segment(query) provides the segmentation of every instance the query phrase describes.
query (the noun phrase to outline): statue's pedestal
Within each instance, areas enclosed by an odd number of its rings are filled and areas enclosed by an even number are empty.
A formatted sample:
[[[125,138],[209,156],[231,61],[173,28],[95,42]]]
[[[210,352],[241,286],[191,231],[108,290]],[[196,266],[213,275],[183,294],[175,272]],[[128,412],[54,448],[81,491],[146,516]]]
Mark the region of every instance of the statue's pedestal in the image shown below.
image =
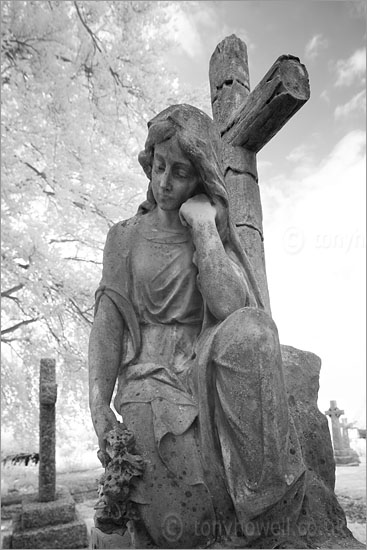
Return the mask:
[[[100,549],[125,549],[134,548],[132,544],[131,538],[128,528],[123,536],[115,533],[109,534],[104,533],[99,529],[94,526],[91,530],[91,550]]]
[[[67,489],[61,488],[57,491],[56,500],[48,502],[39,502],[36,495],[31,499],[24,499],[22,503],[22,509],[13,516],[11,543],[11,548],[16,549],[49,549],[53,548],[66,549],[88,548],[88,534],[85,522],[78,517],[75,507],[75,503]]]
[[[352,449],[344,449],[342,450],[334,450],[334,455],[336,466],[359,466],[360,462],[360,460],[358,454]]]
[[[321,360],[314,354],[288,346],[281,346],[285,380],[288,396],[289,408],[296,427],[307,471],[307,481],[306,496],[297,526],[299,533],[305,544],[304,548],[347,548],[351,549],[366,548],[363,544],[356,540],[348,528],[344,511],[340,505],[334,492],[335,484],[335,462],[327,418],[318,408],[317,401]],[[348,450],[341,459],[348,461]]]

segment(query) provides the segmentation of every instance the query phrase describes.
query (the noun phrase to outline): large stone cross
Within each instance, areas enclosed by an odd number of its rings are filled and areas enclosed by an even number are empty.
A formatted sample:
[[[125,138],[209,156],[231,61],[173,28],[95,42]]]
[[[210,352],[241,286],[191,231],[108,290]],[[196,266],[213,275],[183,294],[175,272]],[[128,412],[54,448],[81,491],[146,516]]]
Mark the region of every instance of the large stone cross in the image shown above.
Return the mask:
[[[326,412],[325,410],[325,415],[330,416],[331,420],[332,432],[334,451],[338,451],[342,450],[344,446],[343,444],[343,440],[341,432],[341,426],[339,420],[340,416],[344,414],[344,410],[338,409],[336,401],[332,400],[330,403],[330,407]]]
[[[270,302],[266,274],[263,241],[262,214],[256,162],[256,154],[283,126],[310,97],[308,75],[306,69],[295,56],[285,55],[278,58],[254,90],[250,94],[248,62],[246,44],[233,34],[218,44],[211,58],[209,72],[213,117],[221,132],[224,147],[222,160],[226,186],[229,196],[231,213],[237,227],[242,244],[248,255],[254,269],[266,307],[270,314]]]

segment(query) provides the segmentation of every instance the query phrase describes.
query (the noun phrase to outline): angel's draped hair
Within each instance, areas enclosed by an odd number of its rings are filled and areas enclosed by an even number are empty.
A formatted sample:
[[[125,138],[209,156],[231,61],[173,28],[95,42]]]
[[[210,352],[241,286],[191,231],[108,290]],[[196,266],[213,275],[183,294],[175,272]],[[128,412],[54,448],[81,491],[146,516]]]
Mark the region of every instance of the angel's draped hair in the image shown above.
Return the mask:
[[[144,214],[154,209],[156,205],[152,190],[152,174],[155,146],[175,136],[182,151],[191,162],[200,179],[196,193],[205,193],[217,209],[216,223],[219,235],[224,245],[233,251],[242,265],[252,295],[251,304],[264,309],[264,305],[261,295],[252,267],[243,248],[233,222],[230,217],[228,196],[225,185],[224,176],[221,163],[222,159],[222,148],[220,135],[216,125],[211,118],[199,109],[187,104],[172,105],[153,118],[148,124],[148,134],[144,149],[139,154],[138,159],[149,181],[146,199],[138,208],[138,214]]]
[[[210,117],[200,110],[187,104],[172,105],[160,113],[148,123],[148,134],[144,149],[139,153],[138,160],[150,182],[148,188],[146,200],[139,207],[138,213],[144,213],[150,211],[157,206],[153,195],[151,181],[155,146],[175,136],[183,153],[192,164],[200,180],[195,194],[202,193],[206,194],[213,204],[217,204],[217,228],[223,242],[227,239],[229,215],[228,196],[225,188],[224,179],[221,167],[221,139],[215,124]]]

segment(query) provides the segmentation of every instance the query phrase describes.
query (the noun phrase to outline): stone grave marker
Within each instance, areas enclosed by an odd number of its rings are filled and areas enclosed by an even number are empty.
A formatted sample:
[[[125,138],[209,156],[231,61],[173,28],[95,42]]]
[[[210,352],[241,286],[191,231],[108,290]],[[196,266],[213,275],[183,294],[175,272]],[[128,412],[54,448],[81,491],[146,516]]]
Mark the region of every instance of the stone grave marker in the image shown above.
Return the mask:
[[[40,363],[40,373],[39,396],[40,409],[39,418],[39,454],[40,458],[39,465],[39,498],[40,502],[46,502],[55,500],[56,478],[55,448],[56,444],[55,434],[56,426],[56,407],[57,391],[55,361],[51,359],[42,359]]]
[[[360,462],[358,455],[354,450],[350,448],[349,439],[346,426],[347,422],[341,423],[339,419],[344,414],[344,410],[338,409],[336,400],[331,400],[329,409],[324,413],[331,418],[332,436],[333,446],[335,462],[337,466],[358,466]]]
[[[22,549],[60,548],[64,549],[88,547],[88,536],[86,524],[78,517],[75,506],[75,502],[67,489],[63,487],[56,487],[55,436],[56,403],[57,395],[55,359],[41,359],[40,366],[40,378],[39,401],[40,405],[39,428],[39,492],[35,495],[29,495],[23,498],[21,511],[13,516],[12,533],[10,540],[9,548]]]
[[[348,423],[348,419],[344,417],[345,418],[341,418],[341,423],[342,437],[344,448],[350,448],[349,429],[353,428],[353,423]]]

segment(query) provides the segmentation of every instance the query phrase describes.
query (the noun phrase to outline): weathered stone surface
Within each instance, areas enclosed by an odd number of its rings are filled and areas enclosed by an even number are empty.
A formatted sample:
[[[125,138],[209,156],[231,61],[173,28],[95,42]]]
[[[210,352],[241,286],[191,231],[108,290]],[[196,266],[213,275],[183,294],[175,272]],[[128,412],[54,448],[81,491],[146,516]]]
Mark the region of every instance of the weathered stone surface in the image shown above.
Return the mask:
[[[92,550],[97,549],[123,549],[132,548],[131,537],[128,530],[124,535],[115,534],[107,534],[97,528],[92,528],[91,533],[91,544],[90,546]]]
[[[21,511],[22,506],[21,503],[17,503],[7,504],[4,503],[2,497],[1,510],[1,518],[4,520],[9,520],[13,518],[15,514],[19,514]]]
[[[209,75],[213,115],[216,122],[221,126],[225,126],[232,114],[244,101],[248,95],[250,87],[246,44],[233,34],[222,41],[216,48],[210,60]]]
[[[329,488],[333,490],[335,485],[335,465],[330,435],[326,417],[319,410],[317,406],[317,399],[319,387],[319,377],[321,366],[321,359],[313,353],[299,350],[290,346],[281,346],[284,372],[290,410],[295,422],[306,464],[320,476]]]
[[[40,388],[40,394],[39,399],[41,404],[44,405],[53,405],[56,403],[57,397],[57,385],[52,383],[44,383]]]
[[[8,549],[12,548],[12,544],[11,546],[12,541],[12,537],[10,533],[7,533],[3,534],[2,532],[1,537],[1,548],[4,549]]]
[[[302,351],[292,347],[281,345],[284,373],[290,411],[295,424],[307,469],[306,494],[297,527],[299,536],[312,548],[364,548],[362,544],[355,540],[347,525],[345,515],[334,493],[335,481],[335,464],[330,434],[326,417],[320,412],[317,406],[321,360],[313,353]]]
[[[354,549],[365,548],[365,546],[354,538],[352,533],[347,527],[345,514],[338,501],[334,493],[313,470],[309,470],[308,473],[306,494],[303,505],[299,522],[300,533],[308,546],[311,548],[331,548],[333,549],[346,548]]]
[[[240,174],[232,172],[232,170],[228,170],[225,180],[230,202],[230,211],[232,218],[236,225],[247,225],[252,227],[258,231],[261,236],[263,232],[262,223],[262,211],[260,199],[260,192],[258,184],[250,174]]]
[[[223,158],[223,165],[226,183],[232,196],[231,207],[235,214],[239,213],[238,218],[244,218],[239,210],[250,213],[251,221],[237,222],[247,224],[248,229],[242,234],[252,230],[262,232],[262,221],[260,196],[252,192],[254,188],[249,187],[246,191],[251,191],[247,197],[243,192],[246,187],[246,181],[253,177],[257,182],[257,174],[255,153],[268,142],[308,99],[310,94],[307,71],[298,58],[288,55],[280,56],[253,92],[249,93],[249,75],[246,43],[232,35],[223,40],[217,47],[210,60],[209,76],[211,91],[213,117],[220,130],[223,143],[228,145],[224,147]],[[269,294],[266,273],[265,262],[261,263],[264,258],[263,242],[259,242],[259,256],[253,261],[264,300],[267,312],[271,314]],[[234,179],[231,174],[236,172],[239,189],[235,190]],[[245,152],[243,158],[239,153],[240,146]],[[235,147],[232,154],[229,146]],[[243,242],[244,247],[250,243]]]
[[[13,520],[14,533],[31,529],[41,528],[45,526],[66,523],[74,521],[75,517],[75,502],[71,496],[65,490],[56,494],[56,500],[49,502],[24,502],[16,521]]]
[[[219,125],[220,129],[225,128],[228,120],[228,114],[235,110],[240,106],[242,101],[248,96],[248,89],[238,82],[236,81],[227,83],[224,83],[221,88],[217,90],[217,95],[214,99],[212,105],[213,116]]]
[[[270,314],[270,301],[266,275],[265,258],[262,236],[258,230],[249,225],[237,225],[237,231],[244,249],[248,256],[257,280],[267,312]]]
[[[66,487],[58,486],[55,502],[39,502],[37,494],[28,495],[24,496],[20,505],[13,507],[11,541],[8,548],[31,548],[35,549],[42,548],[85,548],[88,543],[88,533],[86,523],[80,519],[75,507],[75,502]]]
[[[247,53],[247,46],[243,41],[239,40],[237,36],[233,34],[227,37],[221,42],[217,46],[211,57],[209,69],[212,89],[212,98],[215,98],[217,90],[226,82],[230,80],[239,82],[246,88],[250,89]]]
[[[17,549],[63,549],[88,548],[88,536],[85,522],[76,518],[73,522],[28,530],[14,533],[12,537],[12,548]]]
[[[271,139],[302,106],[310,98],[310,91],[307,70],[297,57],[289,55],[281,55],[246,100],[232,116],[226,127],[222,129],[223,139],[234,145],[242,146],[254,152],[258,152]]]
[[[55,446],[56,444],[55,435],[55,418],[56,416],[55,405],[57,393],[56,378],[56,367],[54,359],[41,359],[40,366],[40,375],[39,392],[40,406],[39,429],[39,500],[43,502],[53,501],[55,499],[56,481]]]
[[[254,178],[254,182],[258,183],[258,175],[257,170],[256,155],[252,152],[237,146],[232,146],[224,142],[222,142],[222,167],[224,175],[226,176],[227,169],[233,172],[250,174]]]
[[[110,431],[107,438],[107,448],[105,454],[100,450],[98,454],[100,460],[105,466],[105,472],[101,477],[99,483],[99,498],[94,519],[96,527],[108,534],[119,528],[123,532],[127,527],[127,523],[131,520],[138,518],[137,507],[130,499],[134,489],[136,480],[142,477],[145,467],[145,462],[141,456],[136,453],[134,434],[126,428],[124,424],[120,423],[117,427]]]

